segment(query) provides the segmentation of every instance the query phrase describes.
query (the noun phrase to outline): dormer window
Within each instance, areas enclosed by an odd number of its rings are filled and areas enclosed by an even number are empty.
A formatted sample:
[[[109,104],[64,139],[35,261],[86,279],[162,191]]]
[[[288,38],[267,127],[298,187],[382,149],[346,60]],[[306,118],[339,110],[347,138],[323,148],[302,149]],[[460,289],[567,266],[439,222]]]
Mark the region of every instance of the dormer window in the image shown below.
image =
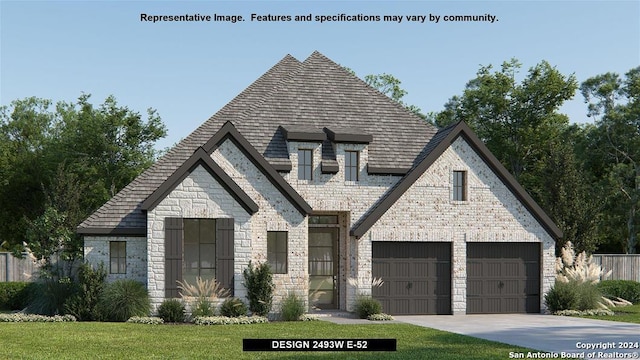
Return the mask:
[[[359,181],[359,151],[345,151],[345,181]]]
[[[303,180],[312,180],[313,166],[313,149],[298,149],[298,179]]]

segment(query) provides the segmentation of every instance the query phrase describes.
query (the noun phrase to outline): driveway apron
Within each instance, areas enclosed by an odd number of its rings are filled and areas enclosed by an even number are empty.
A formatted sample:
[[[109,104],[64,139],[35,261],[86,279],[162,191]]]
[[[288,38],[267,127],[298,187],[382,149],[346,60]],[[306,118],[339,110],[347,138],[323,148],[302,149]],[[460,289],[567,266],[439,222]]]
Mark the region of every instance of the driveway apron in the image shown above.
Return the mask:
[[[420,316],[394,316],[397,321],[475,337],[488,340],[529,348],[544,353],[545,358],[576,358],[607,359],[640,358],[640,325],[636,324],[569,317],[532,314],[490,314],[492,315]],[[505,353],[505,358],[527,358],[528,352]]]

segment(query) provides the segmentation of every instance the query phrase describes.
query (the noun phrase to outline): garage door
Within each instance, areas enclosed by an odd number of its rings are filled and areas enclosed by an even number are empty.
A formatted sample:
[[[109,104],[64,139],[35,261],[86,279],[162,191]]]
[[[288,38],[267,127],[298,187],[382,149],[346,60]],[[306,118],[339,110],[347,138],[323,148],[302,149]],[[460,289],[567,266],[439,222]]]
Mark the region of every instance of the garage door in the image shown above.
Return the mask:
[[[384,284],[380,287],[373,287],[372,292],[373,297],[381,302],[385,313],[398,315],[403,314],[451,314],[451,243],[383,242],[373,242],[372,249],[372,274],[374,278],[382,278]]]
[[[540,243],[467,243],[467,314],[488,313],[538,313],[540,309]]]

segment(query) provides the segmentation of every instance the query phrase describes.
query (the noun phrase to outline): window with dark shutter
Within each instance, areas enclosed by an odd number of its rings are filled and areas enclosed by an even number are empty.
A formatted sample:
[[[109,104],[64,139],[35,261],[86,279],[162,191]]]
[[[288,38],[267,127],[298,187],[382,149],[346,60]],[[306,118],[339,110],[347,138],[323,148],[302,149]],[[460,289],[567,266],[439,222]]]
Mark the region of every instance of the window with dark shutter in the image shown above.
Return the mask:
[[[183,218],[165,218],[165,298],[177,298],[179,294],[177,281],[182,281],[182,268],[183,246]]]
[[[165,293],[167,298],[174,298],[179,296],[178,281],[190,284],[195,284],[198,277],[204,280],[216,280],[224,288],[230,290],[233,296],[234,280],[234,219],[199,219],[165,218]]]
[[[216,220],[212,219],[199,219],[184,219],[184,230],[183,269],[183,281],[194,285],[198,276],[203,280],[214,280],[216,277]]]
[[[233,296],[234,292],[234,218],[223,218],[216,220],[216,236],[217,240],[216,244],[217,262],[217,271],[216,278],[223,288],[230,290],[230,296]]]

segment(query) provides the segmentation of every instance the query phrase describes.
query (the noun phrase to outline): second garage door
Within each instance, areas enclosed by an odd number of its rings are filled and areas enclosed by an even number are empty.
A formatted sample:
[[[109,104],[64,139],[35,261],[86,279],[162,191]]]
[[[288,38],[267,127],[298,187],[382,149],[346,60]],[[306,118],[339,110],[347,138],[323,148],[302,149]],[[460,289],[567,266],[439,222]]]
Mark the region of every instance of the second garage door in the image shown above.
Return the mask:
[[[451,314],[451,243],[421,242],[372,242],[372,274],[374,278],[381,278],[385,283],[380,287],[373,287],[372,296],[383,304],[383,312],[396,315],[405,314]]]
[[[540,243],[467,243],[467,313],[538,313],[540,309]]]

